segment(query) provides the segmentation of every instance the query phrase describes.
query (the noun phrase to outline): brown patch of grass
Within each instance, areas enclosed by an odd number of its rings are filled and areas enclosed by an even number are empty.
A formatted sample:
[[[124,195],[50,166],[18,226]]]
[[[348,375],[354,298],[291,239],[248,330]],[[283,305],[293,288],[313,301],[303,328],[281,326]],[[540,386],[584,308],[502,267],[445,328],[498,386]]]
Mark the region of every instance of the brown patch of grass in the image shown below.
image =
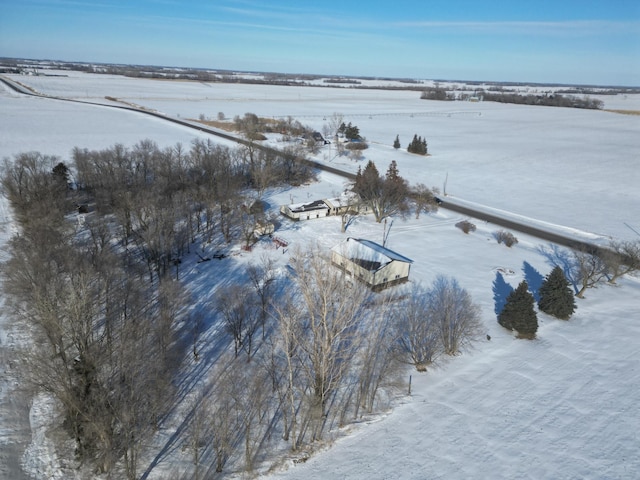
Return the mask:
[[[227,131],[228,132],[235,132],[235,127],[234,123],[215,120],[207,120],[191,119],[187,119],[187,120],[204,124],[205,125]]]
[[[628,115],[640,115],[640,110],[634,110],[614,109],[605,109],[604,111],[621,114]]]

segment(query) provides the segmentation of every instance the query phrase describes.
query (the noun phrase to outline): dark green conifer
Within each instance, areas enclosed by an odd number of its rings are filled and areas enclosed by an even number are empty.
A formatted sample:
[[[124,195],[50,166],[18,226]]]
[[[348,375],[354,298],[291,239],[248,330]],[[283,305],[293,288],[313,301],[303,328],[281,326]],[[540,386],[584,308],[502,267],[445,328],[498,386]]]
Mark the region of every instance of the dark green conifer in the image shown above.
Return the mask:
[[[559,319],[568,320],[575,310],[576,306],[574,295],[569,283],[561,267],[557,265],[545,278],[540,287],[539,292],[539,299],[538,306],[540,310]]]
[[[522,281],[514,291],[510,293],[507,298],[505,306],[498,316],[498,323],[502,326],[508,329],[517,331],[519,338],[523,338],[534,339],[538,328],[537,316],[534,308],[535,301],[533,296],[528,290],[528,286],[526,281]]]

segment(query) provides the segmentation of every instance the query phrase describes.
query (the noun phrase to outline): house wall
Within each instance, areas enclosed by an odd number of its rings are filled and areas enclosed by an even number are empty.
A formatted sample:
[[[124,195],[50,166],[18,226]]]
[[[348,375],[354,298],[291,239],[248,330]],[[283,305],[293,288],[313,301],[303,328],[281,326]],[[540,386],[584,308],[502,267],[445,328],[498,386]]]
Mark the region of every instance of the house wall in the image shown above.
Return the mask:
[[[407,282],[410,269],[410,264],[405,262],[393,261],[383,267],[375,272],[371,272],[352,262],[348,258],[343,256],[337,252],[332,251],[331,261],[336,266],[371,287],[373,290],[378,291],[396,284]]]
[[[280,212],[284,215],[294,220],[307,220],[326,217],[329,216],[329,207],[325,208],[317,209],[302,211],[292,211],[288,206],[284,205],[280,207]]]
[[[411,265],[412,264],[398,261],[393,261],[383,267],[375,273],[373,281],[371,285],[374,291],[379,291],[391,286],[402,283],[407,282],[408,280]]]

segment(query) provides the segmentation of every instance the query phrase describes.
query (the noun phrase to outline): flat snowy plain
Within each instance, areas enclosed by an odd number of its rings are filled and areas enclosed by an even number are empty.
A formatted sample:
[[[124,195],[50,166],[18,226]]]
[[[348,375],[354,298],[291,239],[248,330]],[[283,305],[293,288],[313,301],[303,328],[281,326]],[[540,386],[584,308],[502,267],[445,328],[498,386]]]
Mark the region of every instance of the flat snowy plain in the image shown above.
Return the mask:
[[[491,338],[425,374],[412,373],[412,394],[398,399],[391,410],[348,428],[327,451],[316,454],[304,464],[283,463],[265,476],[276,478],[403,478],[557,478],[630,479],[639,477],[640,417],[640,281],[632,277],[588,291],[569,323],[539,314],[540,328],[537,341],[517,340],[496,323],[492,285],[499,270],[513,288],[533,271],[545,276],[553,267],[543,251],[551,246],[515,232],[520,242],[510,249],[496,243],[492,235],[498,228],[480,221],[476,232],[466,236],[453,226],[461,216],[442,210],[416,219],[394,219],[387,245],[414,260],[410,280],[427,284],[440,274],[454,276],[480,306],[485,329]],[[354,172],[371,158],[383,173],[391,160],[396,159],[401,174],[411,182],[444,188],[451,199],[507,212],[604,245],[611,239],[637,240],[640,225],[640,117],[609,112],[465,102],[435,102],[420,100],[418,92],[156,81],[66,72],[67,77],[11,77],[49,95],[108,104],[107,95],[179,118],[217,117],[219,111],[229,118],[249,112],[264,116],[291,116],[319,130],[335,111],[356,125],[372,145],[358,161],[336,156],[332,146],[324,146],[317,159]],[[130,146],[147,137],[164,147],[208,136],[137,113],[19,95],[0,87],[0,159],[33,150],[68,161],[72,147],[99,149],[118,143]],[[9,387],[18,382],[8,362],[12,346],[20,342],[20,334],[0,315],[0,344],[6,381],[0,383],[0,475],[15,472],[16,457],[25,446],[24,429]],[[21,461],[27,471],[36,478],[74,478],[58,462],[53,443],[45,437],[47,404],[37,401],[30,417],[33,439]],[[295,224],[284,221],[277,234],[296,246],[317,243],[328,249],[343,239],[339,219],[329,218]],[[331,196],[345,189],[342,178],[322,173],[318,184],[268,193],[271,206]],[[200,294],[214,291],[218,276],[193,262],[185,270],[185,277]],[[166,478],[185,469],[190,457],[177,451],[151,470],[147,478]],[[418,157],[390,147],[397,134],[404,147],[416,133],[428,139],[431,157]],[[366,216],[350,227],[346,235],[382,242],[382,227]],[[252,260],[250,255],[271,254],[283,268],[289,258],[260,243],[255,251],[230,258],[224,273],[232,277],[236,265]],[[640,96],[602,96],[606,108],[640,110]],[[0,199],[0,255],[14,229],[4,199]]]

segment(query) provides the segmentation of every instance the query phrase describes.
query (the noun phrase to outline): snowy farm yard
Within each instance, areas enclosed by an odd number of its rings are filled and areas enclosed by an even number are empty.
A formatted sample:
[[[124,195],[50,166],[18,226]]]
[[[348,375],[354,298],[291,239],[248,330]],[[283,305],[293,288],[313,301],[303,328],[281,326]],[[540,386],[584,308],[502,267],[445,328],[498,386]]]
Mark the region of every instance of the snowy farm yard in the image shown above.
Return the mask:
[[[485,330],[492,338],[424,375],[413,374],[412,396],[401,399],[389,415],[355,427],[328,450],[283,472],[270,473],[276,478],[637,478],[638,471],[640,380],[640,281],[629,279],[588,292],[571,321],[561,322],[539,314],[538,341],[517,341],[495,321],[492,284],[500,268],[513,288],[525,277],[524,262],[544,276],[551,268],[538,240],[517,234],[520,243],[509,250],[491,237],[497,227],[478,222],[478,231],[466,236],[453,226],[461,217],[443,210],[419,219],[393,220],[388,246],[414,260],[410,280],[427,284],[440,273],[455,277],[481,307]],[[634,239],[640,227],[640,117],[596,111],[459,102],[426,102],[415,92],[161,82],[79,74],[72,77],[19,77],[20,81],[51,95],[92,99],[110,96],[183,118],[215,117],[219,111],[230,117],[250,112],[263,116],[289,116],[320,129],[326,118],[338,111],[357,126],[372,145],[364,154],[384,171],[393,158],[408,181],[442,188],[446,178],[448,195],[579,231],[580,236],[597,240],[612,238]],[[12,94],[3,87],[0,93],[0,158],[34,150],[68,159],[72,147],[101,149],[119,142],[129,146],[147,137],[166,147],[204,135],[138,114]],[[277,234],[296,246],[317,242],[326,249],[344,239],[337,217],[295,224],[284,221]],[[270,206],[331,196],[345,189],[342,178],[322,173],[319,183],[269,194]],[[26,467],[41,478],[67,478],[57,469],[52,452],[40,434],[25,458]],[[427,137],[431,157],[416,157],[390,147],[397,133],[404,147],[415,133]],[[360,218],[346,234],[382,242],[383,229],[370,218]],[[152,470],[148,478],[162,478],[189,458],[176,453]],[[366,162],[337,158],[327,146],[317,158],[353,171]],[[214,276],[194,263],[186,276],[207,290]],[[244,263],[263,249],[284,267],[289,256],[260,245],[253,254],[243,254],[228,261]],[[4,199],[0,205],[0,233],[3,246],[12,230]],[[5,399],[0,398],[2,419],[0,442],[11,442]],[[1,329],[0,347],[6,348],[13,338],[7,326]],[[633,98],[612,100],[630,103],[637,109],[640,101]],[[33,416],[34,425],[44,420]]]

